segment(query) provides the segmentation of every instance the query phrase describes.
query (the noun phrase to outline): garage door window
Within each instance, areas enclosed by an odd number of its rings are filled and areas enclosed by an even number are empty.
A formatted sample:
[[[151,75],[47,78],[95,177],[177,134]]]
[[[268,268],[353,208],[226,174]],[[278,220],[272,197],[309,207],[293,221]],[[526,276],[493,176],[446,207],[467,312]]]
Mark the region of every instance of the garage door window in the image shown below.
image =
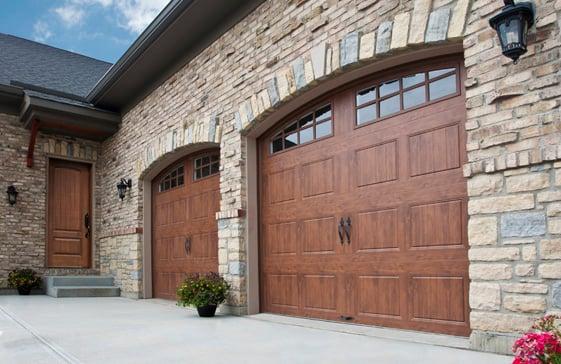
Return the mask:
[[[332,135],[333,126],[332,123],[332,108],[329,103],[284,126],[273,138],[270,144],[270,150],[272,154],[304,144]]]
[[[193,167],[194,173],[193,177],[195,181],[196,180],[204,178],[219,173],[219,157],[218,153],[213,153],[215,154],[206,155],[195,159],[194,162],[194,169]]]
[[[184,185],[184,165],[180,165],[175,167],[169,172],[161,178],[159,185],[159,192],[164,192],[177,187]]]
[[[371,123],[406,110],[449,96],[457,94],[458,90],[458,84],[457,79],[458,73],[456,67],[431,70],[408,75],[403,77],[370,86],[360,90],[356,94],[356,124],[361,125]]]

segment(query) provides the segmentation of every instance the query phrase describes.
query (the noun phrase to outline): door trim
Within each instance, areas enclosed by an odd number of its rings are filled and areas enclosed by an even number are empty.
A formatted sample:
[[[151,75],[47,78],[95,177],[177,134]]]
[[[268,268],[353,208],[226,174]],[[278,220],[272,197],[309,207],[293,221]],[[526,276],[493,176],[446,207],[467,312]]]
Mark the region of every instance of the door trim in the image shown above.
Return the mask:
[[[94,161],[78,160],[71,158],[48,153],[46,156],[46,169],[45,173],[46,177],[45,208],[45,251],[44,266],[48,269],[90,269],[94,268],[95,258],[97,251],[95,242],[97,238],[97,216],[95,206],[96,191],[95,187],[96,165]],[[48,247],[49,249],[49,220],[50,178],[50,167],[53,160],[64,161],[79,164],[88,165],[90,172],[90,182],[89,197],[91,222],[90,243],[89,241],[90,254],[87,266],[83,267],[53,267],[49,266]]]

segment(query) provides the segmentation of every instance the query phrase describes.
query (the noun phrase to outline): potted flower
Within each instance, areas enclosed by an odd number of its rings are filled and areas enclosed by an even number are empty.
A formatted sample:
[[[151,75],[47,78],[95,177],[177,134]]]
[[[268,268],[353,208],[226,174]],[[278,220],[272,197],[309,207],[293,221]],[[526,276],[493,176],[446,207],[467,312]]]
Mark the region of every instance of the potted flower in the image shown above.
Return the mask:
[[[214,317],[217,306],[225,301],[229,289],[229,285],[221,276],[216,273],[209,273],[207,274],[198,274],[192,275],[186,278],[177,290],[178,301],[178,305],[183,306],[192,306],[196,307],[200,317]]]
[[[9,273],[8,278],[8,284],[10,288],[17,288],[19,295],[29,295],[32,289],[41,287],[42,281],[41,277],[32,269],[14,269]]]
[[[548,315],[538,320],[532,327],[532,330],[526,333],[514,342],[513,350],[515,357],[513,364],[561,364],[561,333],[560,326],[557,321],[561,316],[553,315]]]

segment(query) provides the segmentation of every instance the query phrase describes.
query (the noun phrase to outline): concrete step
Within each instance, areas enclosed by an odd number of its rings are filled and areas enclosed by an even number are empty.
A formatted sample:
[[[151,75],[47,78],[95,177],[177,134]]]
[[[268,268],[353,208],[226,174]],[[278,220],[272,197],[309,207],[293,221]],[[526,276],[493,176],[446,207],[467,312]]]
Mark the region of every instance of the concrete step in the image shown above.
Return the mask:
[[[47,287],[54,286],[52,287],[73,286],[99,286],[97,287],[105,286],[110,287],[114,285],[114,281],[113,277],[109,276],[46,276],[46,283]]]
[[[59,298],[68,297],[120,297],[120,290],[118,287],[104,286],[56,286],[54,287],[50,287],[48,291],[48,295]]]

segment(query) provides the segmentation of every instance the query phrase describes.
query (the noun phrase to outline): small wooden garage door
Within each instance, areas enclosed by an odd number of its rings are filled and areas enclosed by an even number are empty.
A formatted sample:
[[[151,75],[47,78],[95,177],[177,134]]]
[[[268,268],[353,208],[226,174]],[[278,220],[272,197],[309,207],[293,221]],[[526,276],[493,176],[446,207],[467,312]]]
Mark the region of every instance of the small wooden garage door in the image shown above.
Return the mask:
[[[217,272],[218,265],[217,256],[218,244],[216,214],[220,207],[219,178],[219,151],[209,151],[191,156],[173,165],[154,179],[152,186],[152,257],[153,295],[158,298],[175,299],[177,286],[187,274],[198,273]]]
[[[422,66],[404,67],[341,90],[289,118],[260,139],[260,245],[261,311],[460,335],[469,335],[466,181],[462,174],[462,164],[466,161],[464,124],[466,115],[462,64],[458,58],[447,58]]]

